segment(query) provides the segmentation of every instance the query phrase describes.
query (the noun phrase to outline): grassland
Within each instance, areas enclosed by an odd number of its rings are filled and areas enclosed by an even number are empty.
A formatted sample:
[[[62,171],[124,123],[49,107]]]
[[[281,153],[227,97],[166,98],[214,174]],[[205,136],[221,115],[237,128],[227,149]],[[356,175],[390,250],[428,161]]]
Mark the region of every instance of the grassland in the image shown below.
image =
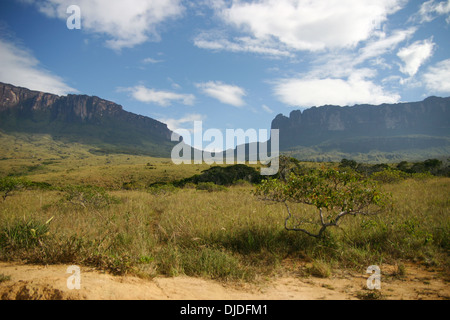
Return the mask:
[[[8,175],[46,184],[14,191],[0,204],[0,260],[45,264],[65,263],[86,265],[118,274],[128,273],[145,277],[185,275],[224,280],[240,280],[249,281],[282,273],[290,273],[327,277],[341,269],[365,270],[370,265],[384,264],[401,265],[406,262],[420,263],[441,270],[448,276],[449,265],[450,205],[450,178],[430,177],[410,178],[381,185],[382,190],[392,194],[393,206],[376,217],[350,217],[338,228],[330,230],[324,238],[319,240],[300,233],[288,232],[284,229],[285,209],[282,205],[263,202],[253,195],[254,185],[243,184],[212,190],[200,190],[191,184],[183,188],[166,187],[154,188],[150,184],[160,181],[166,182],[189,177],[209,168],[205,165],[174,166],[170,160],[128,155],[97,155],[85,145],[62,146],[47,136],[15,137],[1,135],[0,140],[5,155],[0,155],[0,177]],[[315,209],[302,205],[293,206],[294,211],[306,217],[316,217]]]

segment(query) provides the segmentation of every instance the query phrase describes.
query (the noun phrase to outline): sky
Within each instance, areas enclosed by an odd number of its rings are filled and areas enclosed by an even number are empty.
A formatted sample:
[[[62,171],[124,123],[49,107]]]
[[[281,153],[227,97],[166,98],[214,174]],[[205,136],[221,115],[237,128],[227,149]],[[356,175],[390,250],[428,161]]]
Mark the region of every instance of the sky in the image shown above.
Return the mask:
[[[289,115],[290,111],[325,105],[346,106],[420,101],[429,96],[450,97],[450,1],[382,0],[165,0],[0,0],[0,81],[15,85],[60,95],[73,94],[93,95],[122,105],[124,110],[156,119],[167,124],[170,129],[194,129],[193,121],[203,121],[203,129],[270,129],[271,123],[277,114]],[[80,9],[78,17],[73,5]],[[79,20],[81,28],[73,28]]]

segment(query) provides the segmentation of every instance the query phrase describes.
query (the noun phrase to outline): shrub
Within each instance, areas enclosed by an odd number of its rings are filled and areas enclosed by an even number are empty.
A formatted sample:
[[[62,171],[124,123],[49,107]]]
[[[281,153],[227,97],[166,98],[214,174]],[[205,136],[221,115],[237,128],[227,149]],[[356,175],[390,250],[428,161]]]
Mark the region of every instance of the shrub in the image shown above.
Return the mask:
[[[382,183],[397,183],[406,179],[410,176],[406,173],[398,170],[386,169],[386,170],[374,173],[371,177],[374,180],[378,181]]]
[[[261,175],[255,168],[244,165],[235,165],[231,166],[222,167],[216,166],[204,171],[199,175],[179,181],[175,183],[176,185],[183,186],[188,183],[200,184],[201,183],[212,183],[217,185],[228,186],[232,185],[239,180],[243,180],[253,184],[260,183],[262,179]]]
[[[164,195],[173,193],[178,190],[177,189],[174,185],[165,183],[160,183],[162,184],[155,184],[151,185],[148,189],[148,192],[154,195]]]
[[[80,206],[84,208],[90,207],[91,208],[99,208],[106,207],[112,204],[121,202],[118,199],[109,195],[104,188],[91,186],[69,186],[64,189],[66,193],[65,200],[75,205],[76,206]]]
[[[364,178],[359,174],[352,171],[346,171],[342,172],[334,169],[311,170],[302,176],[292,173],[287,183],[276,179],[264,181],[257,189],[255,194],[264,200],[282,203],[285,205],[288,215],[285,221],[285,229],[289,231],[299,231],[317,238],[322,238],[326,229],[333,226],[337,227],[342,218],[349,215],[373,215],[384,209],[388,205],[387,196],[379,191],[374,181]],[[319,223],[294,218],[289,204],[298,203],[313,206],[318,210],[319,218]],[[304,224],[319,226],[318,232],[306,230]]]

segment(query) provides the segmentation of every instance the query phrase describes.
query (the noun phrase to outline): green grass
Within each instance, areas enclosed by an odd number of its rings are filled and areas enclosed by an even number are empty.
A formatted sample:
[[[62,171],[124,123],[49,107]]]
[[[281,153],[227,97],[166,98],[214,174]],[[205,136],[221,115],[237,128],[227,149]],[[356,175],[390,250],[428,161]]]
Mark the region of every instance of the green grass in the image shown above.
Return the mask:
[[[0,260],[23,260],[36,263],[77,263],[95,266],[118,274],[131,273],[146,276],[166,275],[170,276],[185,275],[224,279],[241,279],[250,280],[259,275],[271,275],[283,268],[283,260],[290,259],[298,262],[313,261],[312,265],[306,267],[305,274],[329,278],[335,268],[347,268],[363,270],[369,265],[386,263],[395,264],[399,261],[407,260],[448,269],[449,228],[447,191],[450,185],[450,178],[436,178],[422,182],[410,180],[384,187],[394,194],[394,208],[378,217],[347,219],[340,229],[330,231],[324,239],[318,240],[299,233],[285,231],[283,224],[286,214],[282,205],[268,205],[252,196],[250,187],[231,187],[225,192],[206,192],[193,189],[180,189],[175,192],[162,193],[151,193],[144,191],[111,191],[109,195],[120,200],[107,206],[93,207],[68,206],[65,194],[59,191],[43,190],[21,191],[0,204],[1,221],[0,226]],[[298,206],[295,211],[314,215],[310,208]],[[55,217],[49,225],[44,224],[50,217]]]
[[[343,222],[340,228],[330,229],[324,238],[319,240],[300,233],[286,231],[283,224],[287,214],[283,205],[266,203],[253,196],[254,187],[246,182],[223,189],[211,185],[199,186],[188,184],[183,188],[163,184],[150,186],[156,182],[169,182],[190,177],[210,167],[192,165],[176,166],[168,159],[123,155],[93,155],[82,145],[63,148],[53,141],[42,142],[45,136],[27,142],[24,137],[15,151],[14,143],[3,134],[0,139],[8,152],[0,163],[0,178],[10,174],[33,182],[30,187],[15,190],[4,201],[0,201],[0,260],[45,264],[65,263],[92,266],[118,274],[130,273],[144,277],[188,275],[214,279],[250,281],[257,278],[287,272],[309,276],[329,277],[338,269],[347,268],[364,272],[369,265],[391,264],[401,266],[402,262],[410,261],[449,271],[450,228],[449,209],[450,178],[415,179],[410,177],[382,185],[383,190],[392,194],[393,207],[376,217],[350,217]],[[307,205],[293,205],[291,209],[305,219],[317,217],[317,212]],[[39,164],[43,168],[30,172],[26,167]]]

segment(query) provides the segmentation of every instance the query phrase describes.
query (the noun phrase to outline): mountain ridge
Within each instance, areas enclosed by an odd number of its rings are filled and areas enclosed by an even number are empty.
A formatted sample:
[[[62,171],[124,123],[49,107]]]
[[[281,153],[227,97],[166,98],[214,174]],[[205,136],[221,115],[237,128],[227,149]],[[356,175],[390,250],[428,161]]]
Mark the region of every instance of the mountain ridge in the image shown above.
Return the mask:
[[[330,105],[310,108],[303,111],[293,110],[288,117],[281,114],[277,115],[273,121],[271,127],[280,130],[280,150],[285,151],[290,151],[298,157],[305,158],[308,149],[317,156],[328,153],[345,153],[350,156],[360,154],[367,154],[371,152],[386,152],[393,153],[407,150],[411,153],[431,148],[439,148],[439,157],[446,153],[450,155],[450,97],[443,98],[433,96],[419,102],[409,102],[393,104],[369,105],[367,104],[343,107]]]
[[[450,155],[450,98],[430,97],[420,102],[410,102],[394,104],[348,106],[344,107],[329,105],[302,110],[293,110],[288,117],[280,114],[273,119],[271,128],[280,130],[280,151],[302,160],[313,161],[338,161],[344,158],[362,161],[411,160],[421,160],[433,157],[446,157]],[[96,96],[80,95],[60,96],[11,85],[0,82],[0,130],[8,133],[15,132],[49,134],[55,139],[70,143],[76,142],[93,146],[93,152],[106,154],[111,153],[139,154],[166,158],[170,158],[172,150],[179,142],[171,141],[172,131],[163,123],[151,118],[125,111],[122,106]],[[247,143],[245,148],[247,157],[251,149]],[[266,143],[257,145],[257,150]],[[267,149],[271,150],[272,145],[267,145]],[[233,153],[237,154],[237,147]]]
[[[96,145],[105,151],[131,153],[140,153],[155,156],[169,157],[174,144],[171,140],[172,131],[163,123],[151,118],[125,111],[122,106],[110,101],[95,96],[81,95],[74,95],[60,96],[11,85],[4,83],[0,83],[0,129],[10,132],[48,133],[55,137],[74,142],[79,142]]]

